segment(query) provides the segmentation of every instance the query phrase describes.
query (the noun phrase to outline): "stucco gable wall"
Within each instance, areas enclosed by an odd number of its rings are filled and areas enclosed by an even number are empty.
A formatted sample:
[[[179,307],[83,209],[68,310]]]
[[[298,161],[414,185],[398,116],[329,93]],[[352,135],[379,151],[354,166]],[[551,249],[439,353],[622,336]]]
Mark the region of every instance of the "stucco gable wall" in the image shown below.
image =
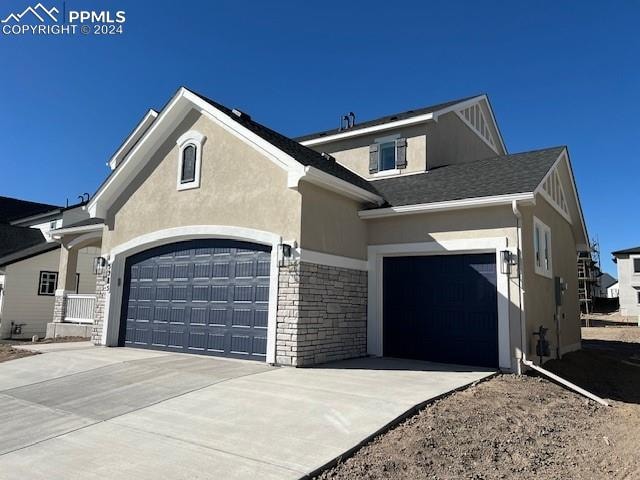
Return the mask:
[[[400,172],[404,174],[426,171],[426,136],[427,128],[426,124],[421,124],[372,134],[354,137],[329,143],[310,146],[316,151],[328,153],[335,157],[336,161],[361,176],[368,179],[375,177],[369,173],[369,148],[377,139],[397,134],[407,139],[406,155],[407,167]]]
[[[287,239],[299,240],[300,236],[300,220],[301,198],[298,192],[287,188],[287,173],[255,149],[196,111],[191,111],[159,148],[139,175],[134,179],[109,212],[103,239],[103,252],[141,235],[168,228],[192,225],[228,225],[255,229],[275,233]],[[177,191],[178,157],[178,147],[175,141],[188,130],[196,130],[207,137],[202,149],[201,180],[199,189]]]
[[[467,162],[496,156],[498,154],[493,150],[467,125],[453,111],[439,117],[438,122],[429,128],[427,136],[427,166],[429,170],[440,166]],[[499,137],[494,137],[497,143]]]
[[[526,292],[525,308],[528,332],[529,352],[535,353],[536,341],[532,334],[541,325],[550,330],[547,335],[553,351],[558,344],[554,315],[556,311],[555,302],[555,288],[553,276],[561,276],[567,284],[567,289],[564,295],[562,307],[559,312],[561,317],[560,330],[560,348],[565,349],[575,347],[581,340],[578,299],[577,260],[576,242],[572,226],[544,199],[538,194],[535,206],[522,208],[523,218],[522,238],[523,248],[524,287]],[[551,228],[551,250],[553,277],[549,278],[535,273],[535,263],[533,223],[534,216]]]

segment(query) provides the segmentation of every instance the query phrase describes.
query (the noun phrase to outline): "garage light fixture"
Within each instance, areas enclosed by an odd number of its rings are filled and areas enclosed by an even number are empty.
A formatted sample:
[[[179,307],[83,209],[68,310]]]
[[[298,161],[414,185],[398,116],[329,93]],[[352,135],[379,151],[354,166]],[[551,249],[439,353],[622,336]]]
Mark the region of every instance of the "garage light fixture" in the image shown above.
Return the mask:
[[[289,244],[281,243],[283,244],[278,245],[279,249],[280,266],[282,267],[289,264],[290,259],[291,261],[292,255],[292,246]]]
[[[517,255],[508,250],[502,250],[500,253],[500,270],[501,274],[511,275],[511,267],[517,265],[518,261],[517,259]]]

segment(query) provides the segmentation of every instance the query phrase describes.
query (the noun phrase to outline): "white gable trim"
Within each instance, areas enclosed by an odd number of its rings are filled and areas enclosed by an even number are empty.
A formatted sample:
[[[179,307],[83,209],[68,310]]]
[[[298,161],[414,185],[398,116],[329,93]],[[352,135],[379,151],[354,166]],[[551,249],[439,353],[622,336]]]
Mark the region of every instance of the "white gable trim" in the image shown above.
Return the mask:
[[[117,167],[118,162],[122,159],[122,155],[134,145],[140,138],[145,130],[154,122],[159,113],[152,109],[150,109],[139,123],[134,130],[125,140],[119,149],[112,157],[108,163],[109,167],[113,170]]]
[[[550,170],[535,189],[534,194],[540,193],[542,197],[548,200],[545,196],[543,186],[551,171],[554,171],[560,163],[560,162],[565,161],[569,172],[571,189],[579,214],[579,219],[584,236],[587,242],[587,245],[578,245],[579,249],[589,249],[589,238],[583,212],[578,194],[573,171],[567,150],[565,147]],[[553,204],[556,202],[549,202],[557,210],[559,209]],[[571,219],[568,219],[569,223],[572,223]],[[563,214],[560,210],[559,213]]]
[[[355,130],[350,130],[327,136],[314,138],[300,142],[303,146],[313,146],[353,137],[375,133],[430,121],[438,121],[438,117],[450,112],[466,108],[485,99],[485,101],[495,128],[502,151],[506,154],[507,152],[490,103],[486,95],[481,95],[436,111],[405,119]],[[490,148],[499,153],[494,146]]]
[[[355,130],[347,130],[343,132],[332,135],[310,139],[300,142],[303,146],[312,146],[331,142],[337,140],[370,134],[384,131],[396,128],[412,125],[434,120],[434,112],[425,114],[405,119],[396,121]]]
[[[309,177],[307,180],[348,196],[355,196],[362,201],[382,203],[382,198],[356,186],[327,174],[323,175],[315,175],[312,167],[305,167],[292,157],[251,131],[185,88],[181,88],[123,160],[110,177],[89,202],[88,211],[92,217],[104,217],[109,208],[128,183],[143,167],[157,147],[193,107],[199,109],[201,113],[232,134],[257,150],[274,163],[285,170],[295,178]],[[298,184],[292,185],[290,181],[290,188],[295,188]]]

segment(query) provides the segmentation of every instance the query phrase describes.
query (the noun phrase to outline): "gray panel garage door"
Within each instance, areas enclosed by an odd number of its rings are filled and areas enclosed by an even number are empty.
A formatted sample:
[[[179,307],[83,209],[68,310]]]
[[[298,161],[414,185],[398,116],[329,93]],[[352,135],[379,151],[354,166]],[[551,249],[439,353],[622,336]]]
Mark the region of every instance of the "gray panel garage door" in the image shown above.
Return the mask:
[[[260,360],[265,360],[266,356],[270,261],[270,247],[241,242],[221,240],[198,240],[172,244],[152,249],[130,257],[126,264],[120,336],[120,345],[188,353],[204,354]]]
[[[495,254],[470,254],[466,255],[396,257],[384,258],[383,269],[383,345],[384,355],[448,363],[494,367],[498,367],[498,328]]]

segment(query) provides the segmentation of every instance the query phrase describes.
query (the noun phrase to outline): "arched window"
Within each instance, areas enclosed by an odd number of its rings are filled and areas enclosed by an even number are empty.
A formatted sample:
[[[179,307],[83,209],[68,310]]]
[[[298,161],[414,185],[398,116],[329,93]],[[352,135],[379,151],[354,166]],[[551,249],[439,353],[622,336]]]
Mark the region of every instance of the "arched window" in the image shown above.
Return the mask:
[[[200,187],[200,178],[202,150],[205,137],[197,131],[189,131],[182,135],[177,141],[178,147],[178,167],[177,190],[183,190]]]
[[[182,163],[180,183],[183,184],[195,181],[196,159],[196,147],[192,144],[188,144],[182,151]]]

